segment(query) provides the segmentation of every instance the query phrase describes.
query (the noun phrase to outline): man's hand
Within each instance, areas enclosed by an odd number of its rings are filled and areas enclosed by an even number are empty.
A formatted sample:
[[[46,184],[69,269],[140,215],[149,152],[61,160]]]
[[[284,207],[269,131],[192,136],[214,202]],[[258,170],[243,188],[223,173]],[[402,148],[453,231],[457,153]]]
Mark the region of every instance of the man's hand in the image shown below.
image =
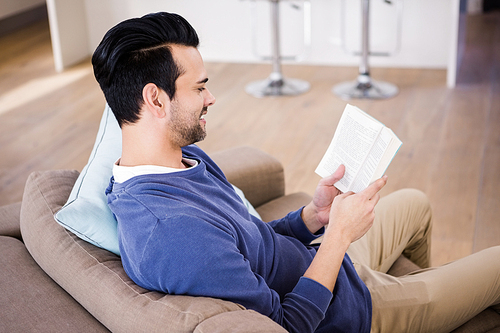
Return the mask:
[[[345,166],[341,165],[339,167],[331,176],[321,179],[316,189],[312,201],[302,210],[302,219],[310,231],[314,233],[330,223],[333,214],[331,214],[333,201],[338,197],[341,198],[354,194],[352,192],[343,194],[333,185],[337,182],[344,176],[345,170]],[[367,196],[371,199],[374,195],[377,203],[379,198],[378,193],[388,180],[386,175],[372,184],[363,191],[358,193],[361,197]],[[356,208],[355,204],[352,208]],[[349,202],[353,199],[347,201]]]
[[[333,185],[337,182],[344,176],[345,170],[345,166],[341,165],[339,167],[331,176],[321,179],[315,191],[312,201],[303,209],[302,216],[303,220],[310,231],[314,233],[329,223],[329,219],[331,206],[335,197],[342,193]]]
[[[385,185],[387,181],[387,175],[373,183],[364,190],[356,194],[350,192],[340,195],[335,198],[330,211],[328,232],[340,235],[345,244],[349,244],[361,238],[372,226],[375,216],[374,209],[380,198],[379,192]]]
[[[317,203],[320,207],[325,208],[331,197],[333,202],[329,203],[330,210],[328,219],[329,227],[326,229],[323,240],[311,264],[303,275],[306,277],[312,279],[323,285],[331,291],[333,291],[341,264],[345,254],[350,244],[363,236],[370,228],[373,224],[375,215],[374,209],[380,198],[379,192],[387,182],[387,175],[373,183],[364,190],[356,194],[349,192],[344,194],[340,194],[334,190],[325,190],[319,185],[312,203],[306,207],[312,208]],[[343,173],[343,170],[335,172]]]

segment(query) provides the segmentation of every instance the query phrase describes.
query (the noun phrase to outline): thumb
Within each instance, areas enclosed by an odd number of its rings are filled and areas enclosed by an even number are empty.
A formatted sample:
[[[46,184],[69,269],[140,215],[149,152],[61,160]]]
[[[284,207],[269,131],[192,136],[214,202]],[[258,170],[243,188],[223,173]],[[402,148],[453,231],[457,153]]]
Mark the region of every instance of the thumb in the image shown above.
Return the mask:
[[[339,181],[341,179],[342,179],[345,173],[345,166],[341,164],[333,174],[322,179],[321,183],[323,183],[323,185],[332,185]]]

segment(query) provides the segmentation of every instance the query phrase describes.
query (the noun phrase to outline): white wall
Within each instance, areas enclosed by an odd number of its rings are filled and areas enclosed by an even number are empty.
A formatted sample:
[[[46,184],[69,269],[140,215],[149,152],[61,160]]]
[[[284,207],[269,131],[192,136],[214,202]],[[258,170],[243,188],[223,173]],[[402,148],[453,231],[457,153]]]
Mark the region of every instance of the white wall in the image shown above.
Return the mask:
[[[88,24],[91,24],[87,18],[85,6],[83,0],[47,0],[47,7],[49,19],[52,45],[56,70],[60,72],[65,68],[77,63],[88,57],[91,52],[91,48],[89,43]]]
[[[27,10],[34,8],[45,3],[45,0],[0,0],[0,19],[2,19],[21,12]]]
[[[118,1],[86,0],[86,6],[90,20],[94,23],[89,26],[90,45],[92,49],[96,47],[106,30],[123,19],[161,10],[176,12],[184,16],[197,30],[200,35],[202,44],[201,49],[206,61],[220,61],[241,62],[256,61],[252,51],[252,1],[224,0],[211,1],[201,0],[152,0],[146,1],[136,0]],[[410,1],[398,0],[403,1],[402,50],[392,57],[373,58],[371,62],[375,65],[397,67],[420,67],[443,68],[447,66],[453,15],[451,11],[453,0],[428,0]],[[312,0],[312,45],[308,57],[303,61],[308,64],[354,65],[358,63],[357,58],[345,52],[341,45],[341,13],[348,15],[345,20],[347,31],[345,40],[352,51],[359,43],[360,35],[360,1],[345,0],[346,10],[342,11],[341,4],[343,0]],[[395,6],[386,5],[383,0],[372,0],[372,23],[379,25],[372,28],[372,47],[384,51],[393,51],[395,43],[396,14]],[[283,39],[297,35],[298,39],[288,38],[290,44],[283,46],[283,53],[297,53],[294,44],[302,42],[302,21],[288,22],[282,25]],[[257,8],[259,22],[266,23],[268,5],[267,1],[258,1]],[[258,30],[258,41],[267,41],[270,34],[263,28]],[[295,14],[286,1],[281,4],[283,19],[287,13]],[[300,1],[295,2],[301,6]]]
[[[206,61],[237,62],[259,62],[253,51],[252,36],[257,35],[257,49],[260,54],[267,53],[269,41],[269,6],[268,1],[230,0],[73,0],[83,2],[87,21],[87,36],[88,54],[92,53],[106,31],[115,24],[127,18],[140,16],[150,12],[167,11],[179,13],[187,19],[199,33],[201,41],[200,51]],[[456,43],[459,0],[422,0],[416,1],[400,0],[402,4],[401,44],[398,52],[385,57],[370,57],[371,66],[434,68],[451,68],[450,60],[457,47]],[[305,64],[340,65],[356,66],[359,62],[359,57],[345,51],[355,51],[360,43],[360,1],[346,0],[311,0],[312,21],[311,26],[312,35],[311,46],[301,62]],[[387,4],[382,0],[371,0],[372,19],[371,36],[372,50],[393,53],[397,45],[397,6]],[[293,9],[290,2],[303,6],[302,1],[284,1],[281,5],[283,54],[296,54],[302,52],[303,27],[302,11]],[[256,18],[259,25],[257,29],[252,29],[252,18]],[[341,33],[345,27],[345,35]]]

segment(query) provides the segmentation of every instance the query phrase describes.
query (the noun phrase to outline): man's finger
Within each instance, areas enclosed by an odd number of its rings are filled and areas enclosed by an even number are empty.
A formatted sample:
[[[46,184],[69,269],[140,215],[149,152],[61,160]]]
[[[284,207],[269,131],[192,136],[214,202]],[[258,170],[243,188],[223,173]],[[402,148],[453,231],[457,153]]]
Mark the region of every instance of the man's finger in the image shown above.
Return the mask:
[[[369,200],[372,201],[373,205],[375,206],[378,202],[380,199],[380,195],[378,192]]]
[[[371,199],[377,193],[386,185],[388,177],[386,175],[381,178],[377,180],[370,185],[364,190],[359,193],[363,193],[367,198]]]

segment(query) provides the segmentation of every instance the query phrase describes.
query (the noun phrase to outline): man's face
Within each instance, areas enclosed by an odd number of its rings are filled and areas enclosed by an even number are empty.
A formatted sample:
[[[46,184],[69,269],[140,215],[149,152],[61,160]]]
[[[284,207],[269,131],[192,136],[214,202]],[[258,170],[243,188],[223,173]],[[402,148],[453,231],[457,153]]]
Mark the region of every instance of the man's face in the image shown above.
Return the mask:
[[[173,56],[176,62],[183,72],[176,81],[176,92],[174,97],[171,101],[170,108],[171,116],[169,124],[172,140],[181,147],[197,142],[202,141],[206,135],[206,121],[203,116],[208,112],[208,106],[215,104],[215,98],[206,87],[206,83],[208,79],[200,53],[196,48],[174,45],[172,49]]]

